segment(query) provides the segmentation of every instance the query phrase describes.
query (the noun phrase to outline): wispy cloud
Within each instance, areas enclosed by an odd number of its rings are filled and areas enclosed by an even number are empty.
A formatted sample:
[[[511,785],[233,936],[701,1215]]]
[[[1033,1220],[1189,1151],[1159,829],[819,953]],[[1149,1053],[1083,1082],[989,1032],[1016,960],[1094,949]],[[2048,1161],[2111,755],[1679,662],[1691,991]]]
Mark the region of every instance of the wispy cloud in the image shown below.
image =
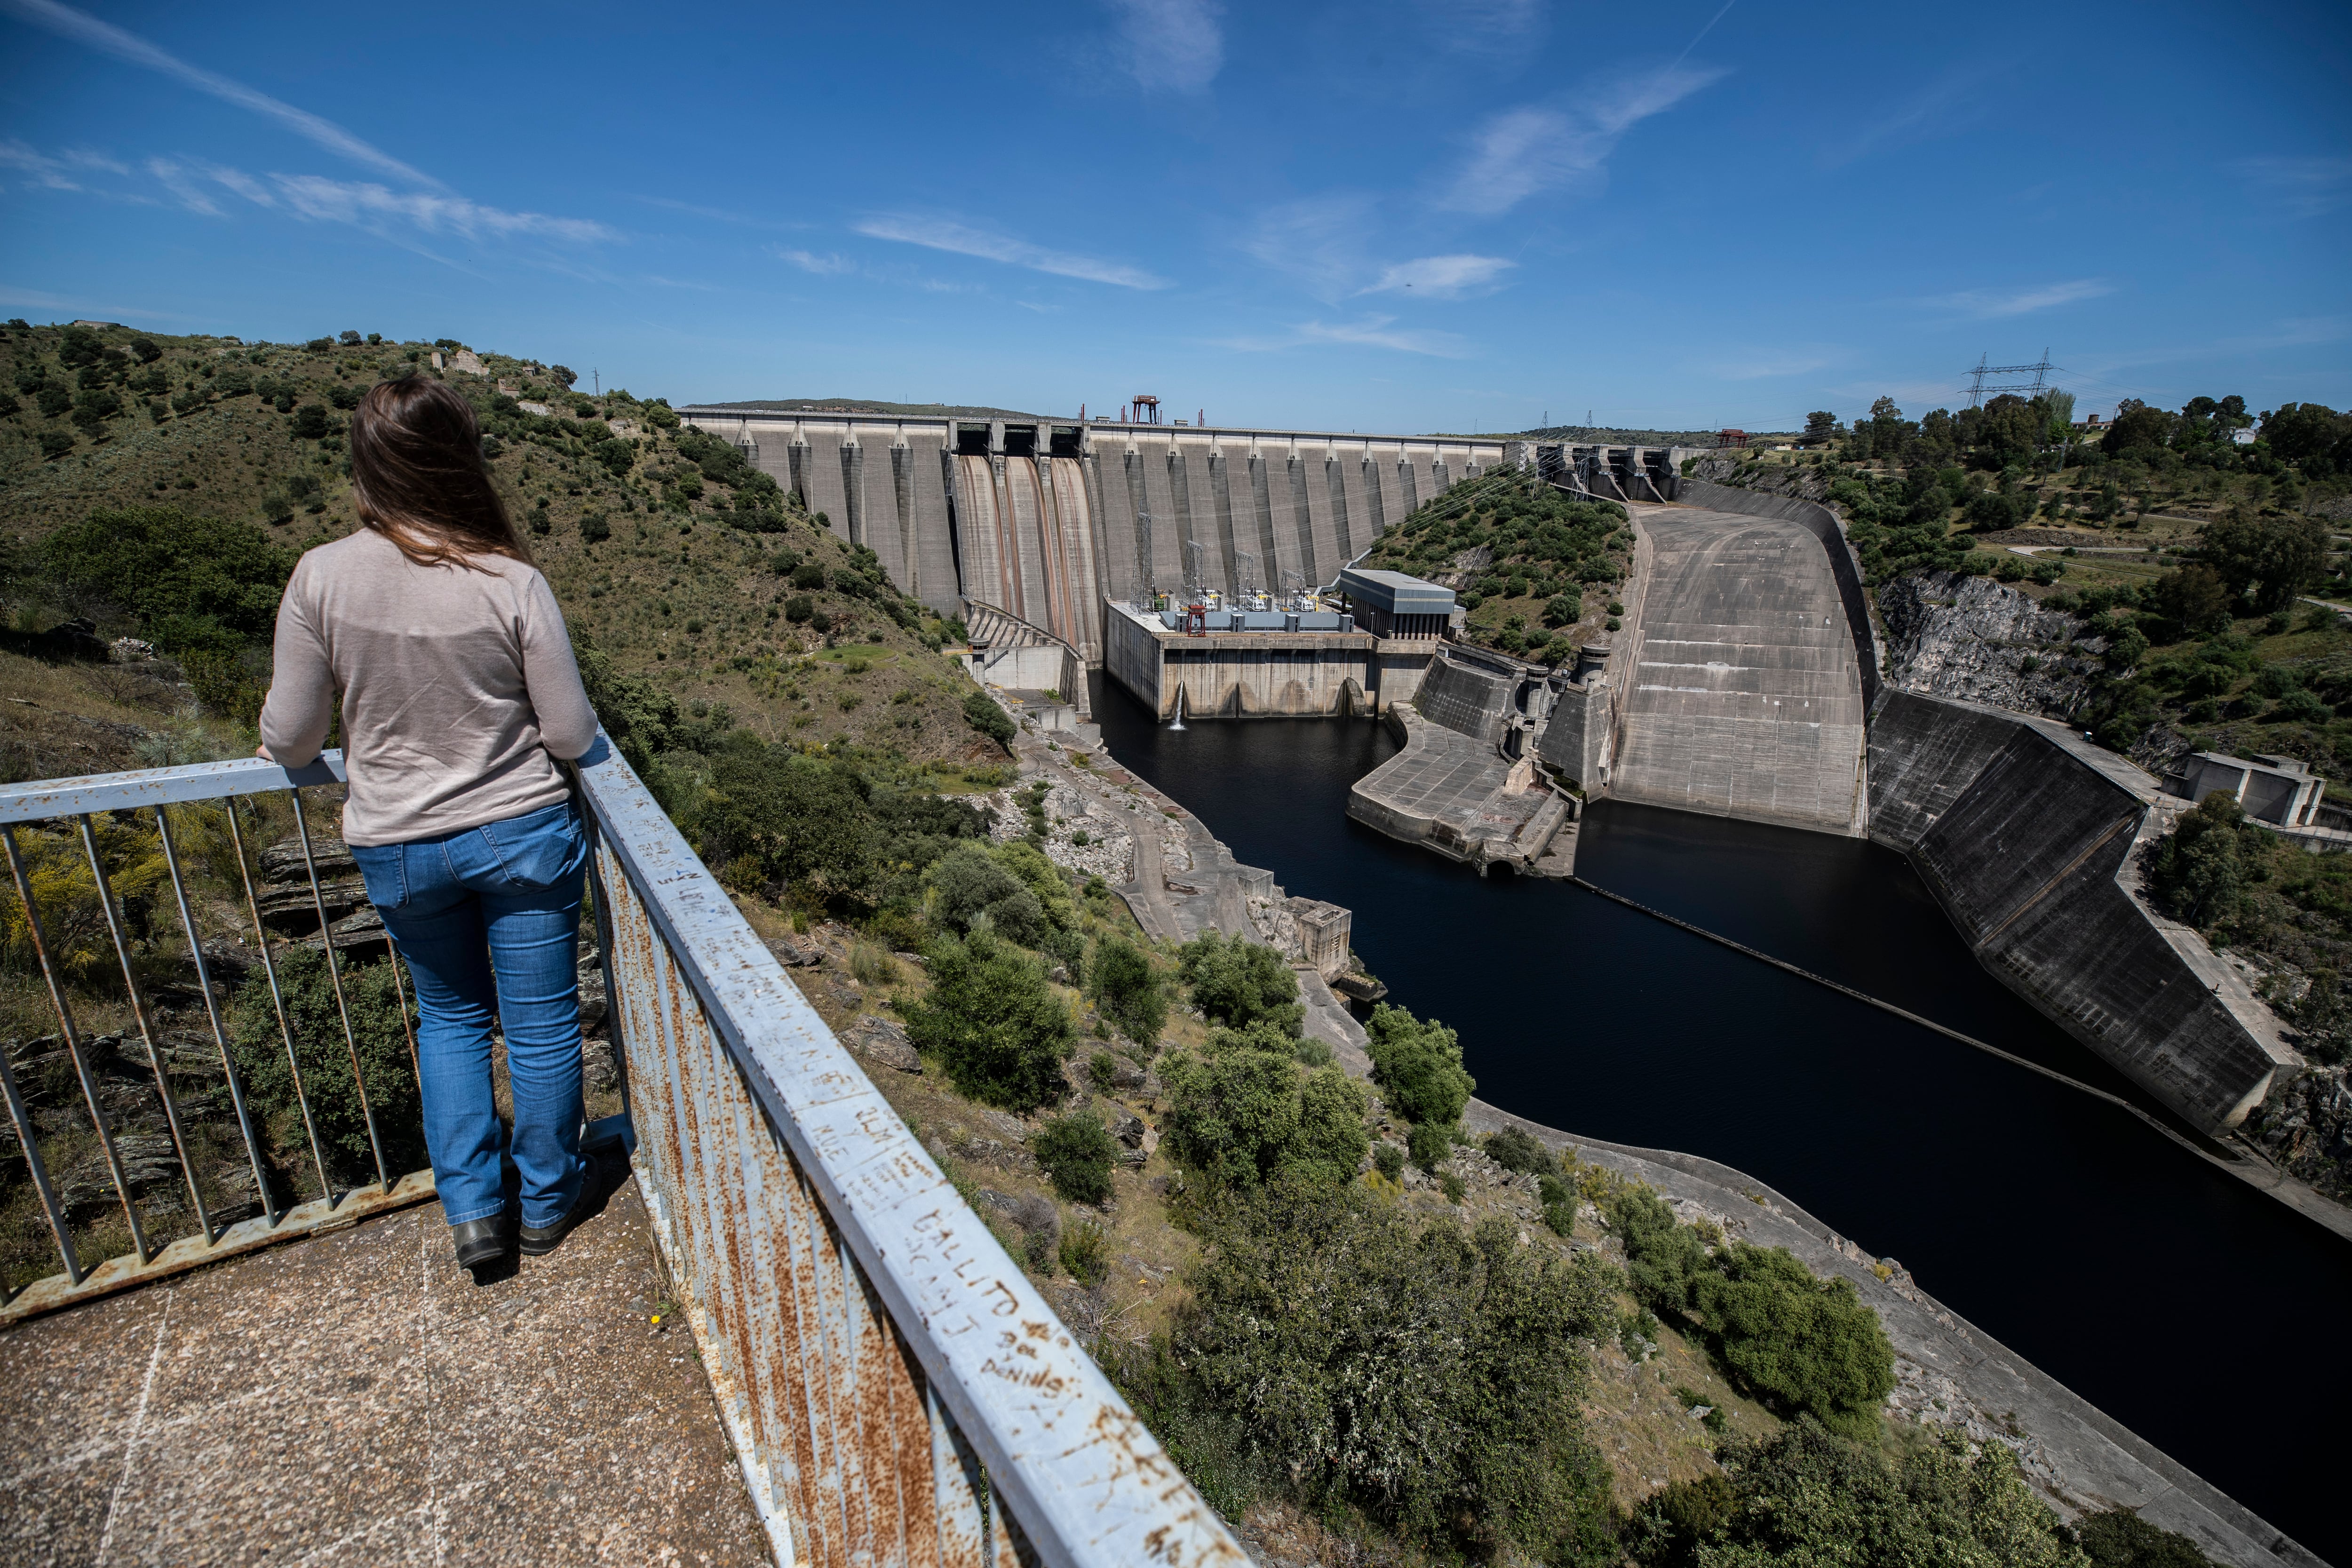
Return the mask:
[[[222,216],[220,206],[195,183],[198,177],[186,168],[170,159],[152,158],[146,161],[145,169],[185,209],[206,216]]]
[[[2290,216],[2300,218],[2318,216],[2343,205],[2352,195],[2352,158],[2318,156],[2304,157],[2261,156],[2238,160],[2235,168]]]
[[[184,319],[163,312],[116,305],[93,303],[89,300],[24,289],[0,282],[0,305],[39,310],[54,310],[99,319],[128,318],[137,320],[173,321]]]
[[[0,140],[0,167],[18,171],[26,185],[60,190],[84,190],[80,176],[95,172],[129,174],[127,165],[92,151],[68,149],[53,156],[43,153],[19,139]]]
[[[339,180],[320,175],[272,173],[261,176],[183,154],[145,157],[136,167],[87,151],[47,155],[19,142],[0,142],[0,167],[22,170],[36,185],[84,192],[104,199],[173,206],[208,217],[227,217],[217,197],[224,191],[251,205],[306,221],[347,224],[391,238],[404,234],[483,239],[532,238],[574,244],[611,243],[624,237],[597,221],[489,206],[445,191],[395,190],[379,183]],[[116,177],[97,183],[98,173]]]
[[[1996,68],[1979,64],[1951,68],[1822,153],[1821,163],[1827,167],[1840,167],[1882,151],[1958,129],[1976,120],[1988,107],[1988,90],[1998,72]]]
[[[169,76],[209,95],[275,121],[325,149],[407,184],[439,188],[442,183],[391,156],[339,125],[223,76],[185,62],[140,37],[56,0],[0,0],[0,11],[130,63]]]
[[[887,215],[870,217],[855,226],[856,231],[869,237],[986,259],[1054,275],[1145,290],[1169,288],[1171,281],[1139,268],[1104,259],[1045,247],[1014,237],[941,218]]]
[[[1416,298],[1451,299],[1485,289],[1517,263],[1505,258],[1469,254],[1455,254],[1419,258],[1386,266],[1373,283],[1357,291],[1360,294],[1411,291]]]
[[[1123,66],[1146,90],[1195,93],[1205,89],[1220,71],[1223,60],[1222,6],[1213,0],[1105,0],[1114,16]]]
[[[1263,212],[1241,240],[1241,248],[1259,262],[1306,282],[1319,297],[1334,300],[1359,288],[1367,269],[1366,254],[1374,215],[1370,199],[1356,193],[1333,193],[1282,204]]]
[[[2082,279],[2008,289],[1969,290],[1930,299],[1927,303],[1980,320],[2002,319],[2022,315],[2112,293],[2114,285],[2103,279]]]
[[[1642,121],[1663,112],[1727,74],[1723,68],[1676,66],[1627,77],[1591,91],[1572,109],[1533,104],[1506,110],[1489,119],[1475,136],[1471,157],[1440,199],[1447,208],[1497,216],[1538,193],[1554,190],[1593,191],[1605,182],[1607,162],[1626,132]]]
[[[397,221],[432,235],[455,235],[468,238],[532,237],[582,243],[617,239],[615,232],[594,221],[496,208],[457,196],[416,192],[395,192],[374,183],[336,181],[322,176],[271,174],[277,195],[291,213],[305,219],[362,226]]]
[[[1441,358],[1467,358],[1472,349],[1466,341],[1454,333],[1396,329],[1394,316],[1369,315],[1351,321],[1310,321],[1295,325],[1276,336],[1219,340],[1219,346],[1240,352],[1270,353],[1313,345],[1370,347]]]
[[[776,247],[772,254],[806,272],[821,276],[848,274],[857,271],[856,262],[835,252],[820,255],[800,248]]]

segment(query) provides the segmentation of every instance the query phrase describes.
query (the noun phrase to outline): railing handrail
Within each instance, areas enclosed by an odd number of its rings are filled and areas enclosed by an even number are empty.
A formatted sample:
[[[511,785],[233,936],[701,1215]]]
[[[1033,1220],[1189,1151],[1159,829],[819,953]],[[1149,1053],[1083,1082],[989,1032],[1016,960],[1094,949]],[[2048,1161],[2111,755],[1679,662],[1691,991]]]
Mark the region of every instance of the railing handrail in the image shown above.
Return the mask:
[[[90,813],[138,809],[344,783],[346,778],[344,758],[341,750],[327,750],[310,764],[294,769],[257,757],[98,774],[41,780],[0,786],[0,825],[15,825]]]
[[[1247,1560],[1214,1513],[1073,1337],[799,990],[616,750],[602,738],[578,767],[587,806],[747,1086],[812,1183],[902,1336],[1034,1547],[1055,1566],[1241,1563]]]

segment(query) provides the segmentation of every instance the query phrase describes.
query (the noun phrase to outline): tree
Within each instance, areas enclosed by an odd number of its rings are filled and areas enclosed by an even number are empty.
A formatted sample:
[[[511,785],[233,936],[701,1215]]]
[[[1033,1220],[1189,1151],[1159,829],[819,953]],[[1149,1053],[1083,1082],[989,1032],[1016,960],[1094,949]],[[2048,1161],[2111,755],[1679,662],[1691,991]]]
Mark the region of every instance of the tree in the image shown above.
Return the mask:
[[[290,433],[299,439],[317,439],[325,436],[331,427],[326,407],[317,403],[305,403],[295,410]]]
[[[1051,1121],[1031,1140],[1032,1150],[1060,1197],[1073,1204],[1099,1205],[1112,1194],[1111,1172],[1118,1160],[1118,1147],[1097,1115],[1074,1111]]]
[[[2168,442],[2176,416],[2136,399],[2127,398],[2119,402],[2117,414],[2103,440],[2103,449],[2112,457],[2137,449],[2162,447]]]
[[[1010,717],[983,692],[975,690],[965,697],[962,706],[964,716],[972,729],[1003,745],[1009,745],[1015,736],[1016,730]]]
[[[1626,1248],[1628,1277],[1636,1299],[1655,1313],[1689,1323],[1705,1335],[1717,1357],[1744,1389],[1787,1415],[1807,1414],[1827,1426],[1865,1438],[1875,1433],[1878,1405],[1895,1385],[1892,1352],[1874,1313],[1843,1278],[1819,1280],[1786,1249],[1764,1249],[1739,1243],[1710,1247],[1696,1227],[1680,1225],[1664,1201],[1646,1189],[1630,1188],[1612,1197],[1608,1220]]]
[[[345,346],[358,346],[362,341],[362,334],[356,330],[345,330],[339,334],[339,342]]]
[[[983,847],[967,842],[932,864],[923,879],[933,893],[932,915],[940,925],[958,932],[969,931],[984,917],[999,935],[1024,946],[1036,947],[1047,931],[1046,912],[1035,893]]]
[[[2214,569],[2233,595],[2258,614],[2287,608],[2303,587],[2324,571],[2329,535],[2327,524],[2305,516],[2263,517],[2248,513],[2243,507],[2233,507],[2222,518],[2206,525],[2196,557]]]
[[[422,1159],[417,1089],[402,1016],[398,983],[386,963],[350,964],[342,970],[341,1007],[323,955],[315,949],[290,943],[276,952],[277,976],[299,1066],[301,1089],[333,1173],[344,1177],[375,1174],[366,1110],[372,1110],[392,1170],[408,1170]],[[267,977],[257,970],[237,991],[230,1019],[232,1056],[261,1117],[300,1124],[295,1079]],[[362,1074],[367,1107],[352,1077],[352,1050],[342,1031],[346,1006]]]
[[[2352,415],[2343,415],[2315,403],[2290,403],[2264,416],[2260,433],[2276,457],[2297,466],[2315,478],[2344,471],[2352,471]]]
[[[1180,948],[1180,977],[1190,987],[1194,1004],[1212,1020],[1234,1029],[1244,1029],[1262,1020],[1273,1025],[1286,1037],[1297,1038],[1303,1024],[1304,1007],[1297,1001],[1297,983],[1284,960],[1272,948],[1239,938],[1229,940],[1213,929]]]
[[[1215,1030],[1205,1050],[1171,1055],[1162,1070],[1170,1100],[1162,1141],[1171,1158],[1221,1187],[1249,1187],[1286,1172],[1319,1185],[1341,1184],[1355,1176],[1370,1142],[1362,1122],[1366,1107],[1362,1089],[1334,1065],[1302,1075],[1291,1038],[1263,1021],[1247,1030]]]
[[[983,929],[962,940],[942,937],[927,949],[934,985],[928,996],[907,1008],[908,1037],[918,1048],[937,1058],[959,1093],[1022,1114],[1059,1099],[1066,1088],[1060,1068],[1076,1036],[1067,1008],[1048,986],[1039,962]]]
[[[1806,427],[1801,438],[1803,444],[1810,446],[1826,444],[1834,438],[1840,428],[1839,422],[1833,413],[1827,411],[1813,411],[1808,415]]]
[[[2094,1568],[2214,1568],[2210,1558],[2189,1538],[2151,1524],[2126,1508],[2116,1508],[2085,1515],[2074,1527],[2074,1538]]]
[[[1521,1246],[1512,1223],[1492,1218],[1470,1233],[1449,1220],[1432,1221],[1353,1184],[1325,1190],[1283,1181],[1265,1190],[1235,1192],[1202,1214],[1205,1253],[1185,1276],[1190,1293],[1165,1337],[1131,1357],[1118,1373],[1139,1413],[1221,1510],[1236,1517],[1261,1495],[1291,1497],[1310,1510],[1360,1508],[1412,1543],[1444,1557],[1558,1563],[1614,1560],[1606,1538],[1607,1474],[1588,1445],[1579,1406],[1588,1377],[1583,1341],[1609,1331],[1608,1273],[1598,1259]]]
[[[163,350],[148,338],[142,336],[133,339],[128,346],[132,354],[136,356],[142,363],[152,363],[163,356]]]
[[[850,767],[772,748],[747,733],[730,738],[710,767],[711,793],[694,816],[700,853],[724,880],[734,886],[780,895],[792,889],[821,899],[856,892],[868,887],[874,876],[875,833],[864,780]]]
[[[1088,994],[1105,1016],[1108,1017],[1127,1037],[1147,1046],[1156,1044],[1165,1025],[1167,1006],[1163,987],[1146,953],[1121,937],[1107,936],[1097,944],[1088,973]]]
[[[556,364],[549,367],[548,373],[551,378],[564,387],[569,388],[575,384],[577,378],[576,373],[568,367],[561,364]]]
[[[1640,1505],[1623,1538],[1632,1560],[1644,1568],[1705,1564],[1709,1568],[1762,1568],[1768,1564],[2001,1564],[2003,1568],[2088,1568],[2061,1521],[2023,1479],[2014,1452],[1998,1441],[1974,1445],[1952,1431],[1906,1454],[1899,1468],[1803,1420],[1761,1443],[1730,1447],[1722,1455],[1728,1477],[1709,1476],[1672,1485]]]
[[[2187,635],[2199,636],[2227,630],[2231,617],[2232,601],[2228,586],[2210,565],[2194,563],[2160,575],[2148,592],[2148,607]]]
[[[2174,830],[2159,842],[2149,862],[2149,886],[2162,903],[2183,921],[2208,931],[2224,922],[2241,905],[2247,878],[2246,850],[2261,851],[2261,830],[2246,823],[2242,806],[2227,794],[2215,790],[2193,810],[2183,814]]]
[[[185,641],[210,642],[225,637],[229,648],[267,636],[274,624],[278,600],[296,557],[251,523],[198,516],[168,506],[98,511],[53,533],[41,546],[44,563],[71,606],[93,614],[110,608],[129,613],[148,631],[173,622]]]
[[[2016,395],[2006,394],[1991,398],[1983,408],[1976,426],[1975,441],[2003,465],[2030,458],[2039,447],[2046,425],[2046,416],[2040,406]]]
[[[104,427],[106,422],[121,414],[122,405],[119,395],[110,390],[93,388],[81,391],[75,397],[72,408],[72,423],[94,436]]]
[[[1407,1009],[1378,1004],[1366,1026],[1373,1068],[1372,1078],[1390,1107],[1410,1121],[1449,1130],[1459,1119],[1476,1081],[1464,1068],[1458,1034],[1433,1018],[1423,1024]]]

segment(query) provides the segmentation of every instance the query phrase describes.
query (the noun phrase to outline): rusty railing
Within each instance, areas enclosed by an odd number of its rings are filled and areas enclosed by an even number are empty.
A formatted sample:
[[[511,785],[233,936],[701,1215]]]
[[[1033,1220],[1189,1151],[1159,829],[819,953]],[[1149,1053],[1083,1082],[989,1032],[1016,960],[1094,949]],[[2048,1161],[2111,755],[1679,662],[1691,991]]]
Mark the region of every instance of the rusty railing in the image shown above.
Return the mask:
[[[988,1565],[1244,1564],[1241,1549],[791,982],[626,763],[602,740],[576,771],[595,841],[591,874],[602,968],[639,1184],[743,1472],[781,1563]],[[339,949],[370,916],[334,921],[301,791],[341,782],[340,755],[299,771],[252,759],[0,788],[0,824],[21,916],[9,933],[35,952],[81,1100],[75,1127],[29,1105],[2,1049],[0,1088],[64,1271],[25,1286],[0,1306],[2,1323],[434,1195],[430,1171],[394,1174],[352,1016]],[[299,885],[257,895],[246,836],[288,805],[296,834],[275,852],[287,870],[297,846],[369,1154],[373,1182],[339,1172],[325,1150],[268,931],[264,907],[301,897]],[[320,1196],[297,1204],[265,1153],[249,1082],[254,1049],[232,1050],[211,967],[233,958],[268,983],[303,1136]],[[97,941],[86,904],[99,904],[132,1026],[94,1037],[76,1016],[62,951],[43,920],[76,842],[91,880],[80,907],[85,961]],[[142,1210],[155,1205],[156,1173],[130,1171],[115,1134],[124,1087],[101,1087],[95,1062],[121,1073],[136,1032],[188,1199],[164,1205],[194,1230],[162,1243]],[[131,931],[119,885],[136,877],[143,910],[168,880],[194,985],[217,1057],[178,1050],[154,1026],[158,932]],[[191,1060],[219,1081],[253,1178],[237,1220],[225,1211],[216,1159],[201,1182],[173,1083],[190,1081]],[[131,1251],[89,1267],[75,1240],[92,1227],[44,1163],[43,1146],[78,1139],[82,1183],[102,1153]],[[231,858],[253,944],[215,929],[225,900],[192,898],[181,838],[226,828],[212,859]],[[101,834],[152,823],[152,848],[139,864]],[[408,1034],[408,994],[392,961],[390,988]],[[346,1145],[361,1143],[344,1100]]]

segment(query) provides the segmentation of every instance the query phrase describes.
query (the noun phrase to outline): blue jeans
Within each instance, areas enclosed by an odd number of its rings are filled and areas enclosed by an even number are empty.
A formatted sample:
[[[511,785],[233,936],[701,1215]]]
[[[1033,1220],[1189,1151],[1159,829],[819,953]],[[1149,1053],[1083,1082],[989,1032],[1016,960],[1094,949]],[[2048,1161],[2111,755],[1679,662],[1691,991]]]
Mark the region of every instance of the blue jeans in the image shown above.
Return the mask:
[[[491,1029],[494,1015],[503,1026],[514,1114],[510,1155],[520,1175],[523,1224],[551,1226],[568,1213],[581,1188],[582,1069],[575,952],[587,849],[584,829],[574,804],[566,802],[497,823],[397,845],[351,848],[370,895],[414,977],[421,1017],[417,1041],[425,1138],[446,1220],[453,1226],[502,1212],[501,1129],[493,1096]]]

